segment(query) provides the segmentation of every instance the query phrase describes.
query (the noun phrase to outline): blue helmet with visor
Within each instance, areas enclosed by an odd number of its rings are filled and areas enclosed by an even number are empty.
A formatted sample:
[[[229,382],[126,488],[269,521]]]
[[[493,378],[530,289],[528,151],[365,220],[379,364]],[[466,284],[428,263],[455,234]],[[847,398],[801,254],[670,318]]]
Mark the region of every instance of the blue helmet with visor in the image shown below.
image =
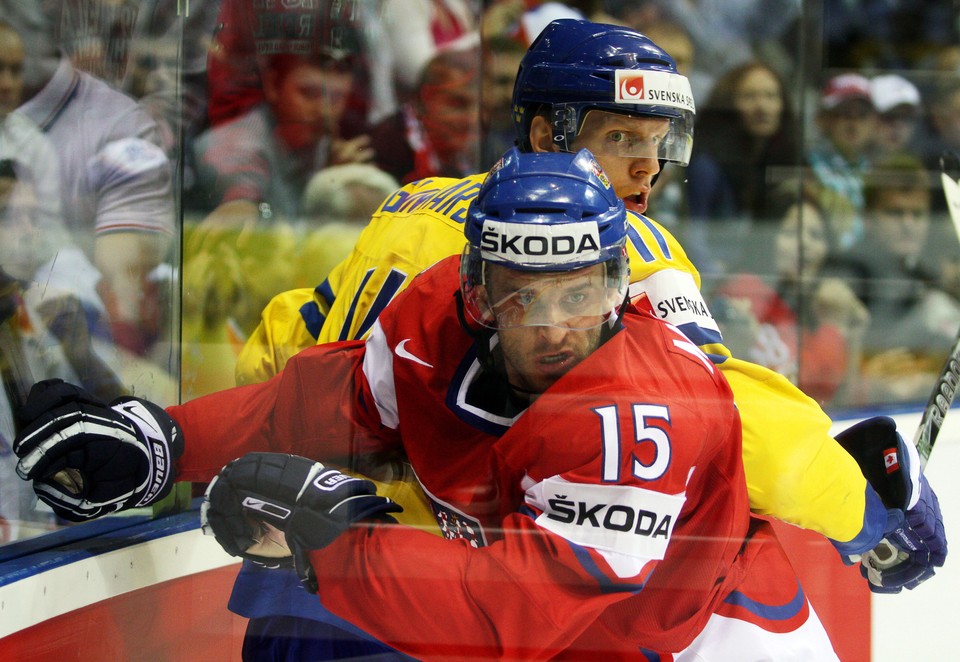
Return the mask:
[[[465,234],[468,242],[461,260],[461,292],[465,311],[476,324],[495,329],[542,325],[589,329],[616,320],[627,293],[629,270],[626,254],[627,219],[625,208],[594,156],[586,148],[574,153],[522,153],[514,147],[494,165],[467,212]],[[510,277],[493,278],[497,269],[510,271]]]
[[[552,22],[541,32],[521,61],[514,89],[512,111],[519,144],[525,151],[530,151],[529,129],[535,115],[544,114],[551,123],[554,143],[562,150],[570,151],[587,115],[592,112],[625,114],[634,117],[662,118],[669,121],[669,131],[651,146],[643,140],[625,140],[612,147],[616,156],[654,156],[662,162],[672,162],[686,167],[692,150],[695,108],[689,80],[679,73],[673,58],[647,37],[630,28],[572,19],[560,19]]]

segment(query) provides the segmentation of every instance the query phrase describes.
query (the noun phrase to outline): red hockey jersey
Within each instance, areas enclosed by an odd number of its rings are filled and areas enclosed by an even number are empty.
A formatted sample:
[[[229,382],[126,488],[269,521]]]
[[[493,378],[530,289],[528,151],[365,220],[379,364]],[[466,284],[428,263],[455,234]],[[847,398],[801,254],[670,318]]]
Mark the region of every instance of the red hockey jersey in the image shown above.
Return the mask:
[[[527,408],[511,417],[483,406],[488,394],[472,337],[463,331],[455,309],[459,258],[453,256],[423,273],[384,311],[367,341],[319,345],[301,353],[272,381],[220,392],[169,410],[183,428],[187,447],[178,467],[180,479],[208,480],[228,461],[251,449],[290,452],[328,462],[347,462],[349,456],[403,447],[449,541],[405,526],[358,527],[312,555],[324,606],[380,639],[416,657],[487,656],[527,660],[562,655],[575,641],[582,652],[597,642],[605,655],[631,657],[645,650],[671,653],[689,645],[714,610],[741,583],[750,555],[742,552],[750,521],[741,457],[740,425],[729,388],[717,368],[673,326],[632,308],[624,316],[624,328],[559,380]]]

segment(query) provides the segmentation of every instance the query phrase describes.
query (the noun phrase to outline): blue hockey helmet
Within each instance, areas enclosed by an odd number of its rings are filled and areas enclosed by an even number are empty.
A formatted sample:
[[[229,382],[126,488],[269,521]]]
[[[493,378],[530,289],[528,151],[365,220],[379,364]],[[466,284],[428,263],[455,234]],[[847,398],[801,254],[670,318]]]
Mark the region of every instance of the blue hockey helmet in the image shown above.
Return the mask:
[[[586,149],[575,152],[522,153],[513,147],[494,165],[467,211],[465,234],[468,241],[461,261],[461,291],[466,312],[473,320],[487,327],[500,329],[520,326],[547,325],[589,329],[616,318],[627,292],[629,269],[626,254],[627,221],[626,210],[595,157]],[[514,274],[513,287],[491,287],[491,265],[508,268]]]
[[[530,152],[529,133],[533,117],[542,113],[550,119],[554,141],[564,152],[570,150],[588,112],[595,110],[639,117],[667,118],[671,126],[666,137],[657,147],[657,159],[687,166],[692,149],[695,106],[688,78],[678,73],[674,59],[646,36],[630,28],[573,19],[559,19],[550,23],[535,40],[521,62],[514,88],[512,112],[520,147]],[[631,154],[628,149],[622,156],[650,156],[646,153]]]

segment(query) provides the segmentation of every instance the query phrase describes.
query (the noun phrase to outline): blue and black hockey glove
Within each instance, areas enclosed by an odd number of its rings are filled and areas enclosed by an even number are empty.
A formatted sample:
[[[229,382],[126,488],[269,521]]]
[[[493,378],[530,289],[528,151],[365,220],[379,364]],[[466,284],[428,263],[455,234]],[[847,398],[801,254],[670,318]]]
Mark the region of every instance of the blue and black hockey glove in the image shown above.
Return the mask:
[[[868,580],[871,591],[878,593],[899,593],[903,588],[912,589],[935,574],[935,568],[943,566],[947,552],[947,543],[938,499],[922,471],[919,453],[913,445],[906,442],[897,431],[895,422],[890,417],[875,417],[861,422],[840,433],[835,439],[857,460],[865,477],[880,497],[887,509],[885,539],[896,548],[896,554],[887,559],[880,558],[874,553],[865,554],[861,561],[861,574]]]

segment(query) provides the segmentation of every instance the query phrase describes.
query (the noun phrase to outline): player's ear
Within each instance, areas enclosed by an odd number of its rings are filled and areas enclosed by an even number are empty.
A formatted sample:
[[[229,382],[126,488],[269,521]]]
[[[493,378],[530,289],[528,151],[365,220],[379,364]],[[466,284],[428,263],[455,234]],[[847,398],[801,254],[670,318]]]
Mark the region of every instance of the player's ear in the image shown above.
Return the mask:
[[[533,152],[551,152],[558,151],[553,141],[552,131],[549,122],[545,116],[541,115],[536,115],[532,120],[529,133],[531,147]]]

